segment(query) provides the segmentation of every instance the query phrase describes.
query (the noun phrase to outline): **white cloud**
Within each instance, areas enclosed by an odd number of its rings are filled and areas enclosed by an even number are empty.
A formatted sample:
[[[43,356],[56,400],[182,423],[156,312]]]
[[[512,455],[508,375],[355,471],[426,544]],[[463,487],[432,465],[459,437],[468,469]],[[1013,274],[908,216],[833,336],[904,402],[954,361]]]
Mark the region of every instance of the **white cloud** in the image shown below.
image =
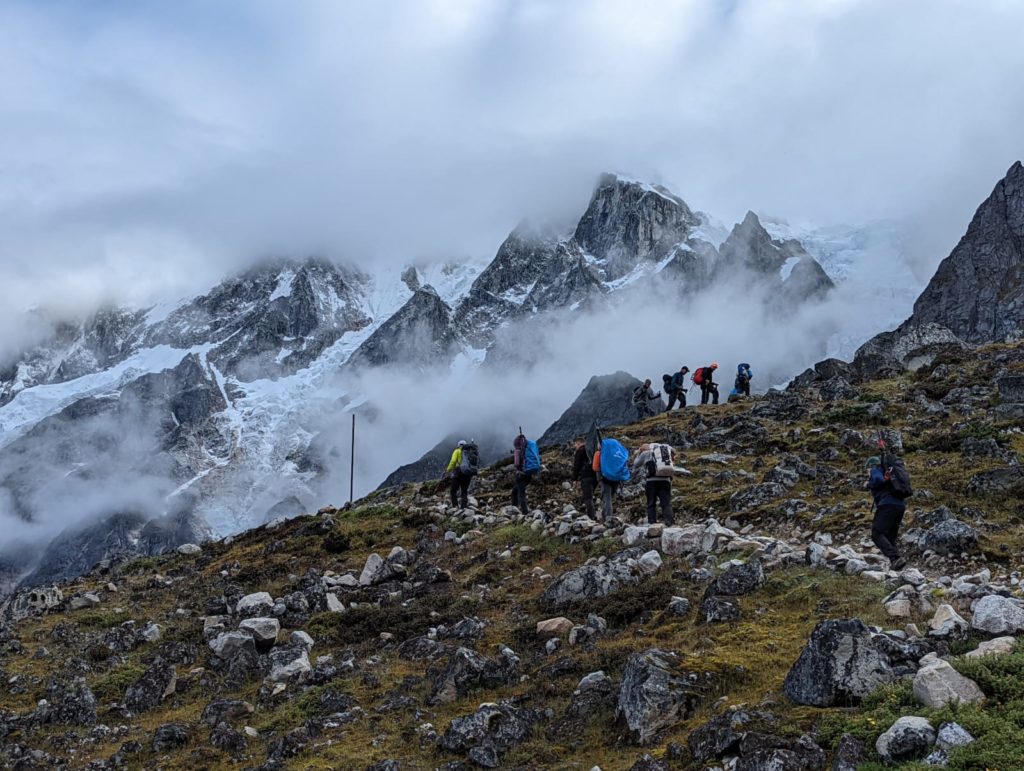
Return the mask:
[[[612,168],[663,181],[696,206],[735,219],[749,208],[824,222],[900,217],[915,226],[911,249],[926,273],[949,251],[976,206],[1022,149],[1024,48],[1018,44],[1024,9],[1020,3],[851,0],[809,4],[764,0],[626,2],[482,1],[303,4],[183,2],[167,7],[6,3],[0,13],[0,285],[1,327],[12,330],[11,315],[34,303],[88,305],[107,298],[132,302],[191,291],[268,252],[324,252],[359,261],[490,254],[521,216],[572,218],[582,210],[596,173]]]

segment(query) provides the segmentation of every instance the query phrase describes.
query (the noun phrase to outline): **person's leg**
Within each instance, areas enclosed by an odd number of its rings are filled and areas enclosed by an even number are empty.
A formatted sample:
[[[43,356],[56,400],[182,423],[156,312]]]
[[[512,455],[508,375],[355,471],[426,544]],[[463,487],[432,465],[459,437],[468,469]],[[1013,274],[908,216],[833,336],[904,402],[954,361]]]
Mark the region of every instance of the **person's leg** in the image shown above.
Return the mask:
[[[712,385],[711,390],[713,398],[713,404],[716,405],[719,403],[719,391],[717,385]]]
[[[460,503],[462,508],[465,509],[469,507],[468,498],[468,492],[472,478],[472,475],[460,475]]]
[[[893,561],[899,559],[900,555],[894,544],[889,537],[894,519],[902,520],[902,513],[897,508],[890,505],[885,505],[877,508],[872,525],[871,538],[878,549],[889,559]]]
[[[667,409],[666,411],[671,411],[675,405],[677,397],[675,392],[669,393],[669,399]]]
[[[602,480],[602,518],[604,522],[608,522],[613,516],[613,507],[612,505],[615,488],[613,483]]]
[[[905,513],[905,509],[895,508],[893,513],[890,518],[888,530],[885,535],[898,554],[899,550],[897,546],[899,530]]]
[[[671,498],[671,481],[658,482],[658,494],[660,502],[662,521],[666,526],[670,526],[674,525],[674,516],[672,511]]]
[[[647,481],[645,485],[647,520],[649,525],[657,522],[655,505],[656,495],[656,482]]]
[[[518,498],[520,510],[525,515],[530,513],[527,494],[527,487],[530,482],[530,477],[525,474],[519,473],[517,479],[519,490]]]
[[[459,502],[458,493],[459,495],[460,473],[456,470],[450,480],[450,498],[452,507],[458,507]]]
[[[591,519],[595,519],[594,491],[595,485],[595,481],[591,479],[583,478],[580,483],[581,484],[582,502],[585,514]]]

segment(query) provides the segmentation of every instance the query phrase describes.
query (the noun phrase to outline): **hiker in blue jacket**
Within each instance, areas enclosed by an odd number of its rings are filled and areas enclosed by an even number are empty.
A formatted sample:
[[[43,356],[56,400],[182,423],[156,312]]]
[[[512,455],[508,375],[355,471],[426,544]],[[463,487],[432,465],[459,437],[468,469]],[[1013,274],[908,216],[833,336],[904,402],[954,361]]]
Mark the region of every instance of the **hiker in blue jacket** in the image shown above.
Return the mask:
[[[891,483],[886,477],[880,456],[868,457],[869,478],[865,485],[873,496],[875,511],[871,533],[872,541],[889,560],[891,569],[899,571],[906,567],[907,562],[896,547],[898,532],[906,510],[905,501],[894,494]]]
[[[749,363],[740,363],[737,368],[737,373],[734,385],[734,393],[738,395],[750,396],[750,382],[753,376]]]

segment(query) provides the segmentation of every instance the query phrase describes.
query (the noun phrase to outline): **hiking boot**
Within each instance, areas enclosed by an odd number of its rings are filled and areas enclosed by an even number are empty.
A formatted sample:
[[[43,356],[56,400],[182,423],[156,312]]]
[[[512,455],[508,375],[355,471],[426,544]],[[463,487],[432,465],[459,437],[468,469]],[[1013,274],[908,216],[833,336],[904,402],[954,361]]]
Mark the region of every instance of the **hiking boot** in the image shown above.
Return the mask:
[[[895,571],[902,571],[907,565],[907,560],[901,556],[890,562],[890,568]]]

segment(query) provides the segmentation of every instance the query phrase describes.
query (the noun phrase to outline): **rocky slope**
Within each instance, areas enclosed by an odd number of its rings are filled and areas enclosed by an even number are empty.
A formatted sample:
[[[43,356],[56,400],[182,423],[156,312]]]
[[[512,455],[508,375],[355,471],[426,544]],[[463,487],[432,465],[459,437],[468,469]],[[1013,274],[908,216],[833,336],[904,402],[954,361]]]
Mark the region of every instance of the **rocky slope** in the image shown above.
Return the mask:
[[[784,769],[922,768],[921,759],[959,769],[1020,767],[1024,762],[1021,679],[1024,659],[1015,639],[1024,629],[1021,570],[1024,433],[1007,412],[1024,408],[1024,346],[995,345],[977,350],[949,349],[915,372],[850,384],[839,365],[820,365],[817,379],[741,403],[690,409],[621,427],[616,434],[631,448],[653,439],[670,442],[693,475],[674,482],[675,527],[644,524],[640,480],[622,487],[614,522],[597,523],[580,514],[568,478],[571,456],[562,446],[544,449],[545,470],[530,492],[537,509],[525,516],[507,506],[511,477],[507,464],[485,469],[474,485],[472,509],[453,512],[430,483],[377,492],[345,511],[333,508],[133,563],[104,565],[78,579],[20,594],[5,605],[0,632],[0,758],[11,768],[203,767],[409,769],[419,768]],[[900,541],[913,567],[893,573],[869,543],[863,462],[880,430],[904,455],[916,488]]]

